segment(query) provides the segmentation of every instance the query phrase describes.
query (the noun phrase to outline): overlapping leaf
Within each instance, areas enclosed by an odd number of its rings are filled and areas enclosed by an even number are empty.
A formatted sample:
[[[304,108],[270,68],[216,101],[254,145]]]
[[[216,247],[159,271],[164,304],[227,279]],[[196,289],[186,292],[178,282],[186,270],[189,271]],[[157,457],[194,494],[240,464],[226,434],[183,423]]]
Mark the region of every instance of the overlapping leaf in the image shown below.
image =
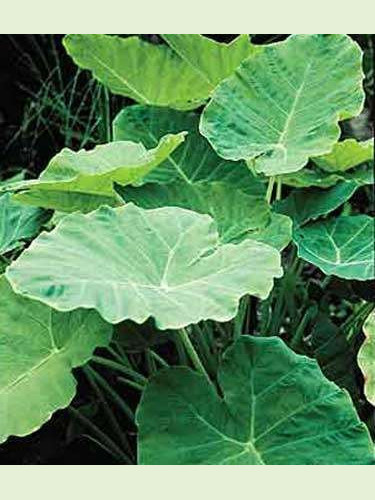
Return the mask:
[[[306,168],[294,173],[283,175],[281,177],[283,184],[299,188],[315,187],[324,188],[328,188],[333,186],[340,182],[356,182],[359,187],[364,185],[373,184],[374,182],[374,171],[373,166],[369,164],[365,164],[351,170],[343,172],[334,172],[330,173],[318,168]]]
[[[365,382],[365,394],[369,402],[375,406],[375,312],[373,311],[366,320],[363,328],[366,338],[358,354],[358,362],[364,376]]]
[[[153,149],[147,150],[142,144],[128,141],[120,141],[98,146],[90,151],[83,150],[75,152],[65,148],[53,158],[39,179],[17,183],[8,186],[9,189],[23,191],[15,197],[24,203],[69,212],[78,211],[89,212],[103,204],[114,206],[120,204],[113,187],[114,181],[122,185],[132,183],[141,179],[159,164],[165,160],[184,139],[184,133],[174,135],[169,134],[163,137]]]
[[[95,348],[109,343],[112,328],[102,320],[96,312],[80,310],[70,313],[58,312],[39,302],[24,298],[14,293],[4,277],[0,277],[0,443],[4,441],[11,435],[24,436],[34,431],[50,418],[53,412],[69,405],[75,394],[76,382],[71,372],[72,368],[82,365],[89,360]]]
[[[32,207],[28,207],[12,200],[10,193],[5,193],[0,196],[0,254],[4,254],[18,247],[23,240],[31,238],[37,234],[41,227],[49,218],[49,214],[43,210]]]
[[[208,214],[216,221],[221,242],[235,242],[246,238],[249,233],[267,225],[270,220],[270,213],[269,206],[263,196],[256,195],[252,196],[228,184],[221,182],[204,182],[188,184],[182,180],[171,184],[163,185],[155,183],[146,184],[139,188],[125,187],[117,189],[125,202],[133,202],[143,208],[156,208],[164,206],[173,206],[190,209],[203,214]]]
[[[374,156],[374,140],[370,139],[366,141],[359,142],[354,139],[348,139],[341,142],[336,143],[330,153],[319,157],[313,158],[313,161],[322,169],[328,172],[344,172],[365,162],[373,160]]]
[[[222,400],[203,376],[188,369],[180,367],[163,370],[151,379],[146,388],[137,415],[139,430],[139,463],[144,464],[165,464],[172,465],[199,464],[252,465],[275,464],[370,464],[373,459],[373,445],[365,425],[361,423],[347,393],[341,390],[323,376],[315,361],[295,354],[278,338],[242,337],[234,346],[228,350],[218,374],[219,385],[223,394]]]
[[[374,279],[375,275],[374,234],[374,219],[366,215],[358,215],[356,216],[342,216],[312,223],[297,229],[294,233],[294,240],[297,244],[299,256],[317,266],[326,274],[332,274],[346,279],[367,280]]]
[[[305,224],[307,221],[316,219],[331,212],[346,202],[358,188],[358,183],[353,182],[343,182],[329,189],[324,190],[319,188],[301,189],[295,190],[285,199],[276,204],[276,211],[282,213],[291,217],[297,226]]]
[[[283,42],[266,46],[252,58],[244,61],[231,77],[222,82],[214,91],[212,99],[202,114],[200,129],[220,156],[227,159],[253,161],[255,169],[268,175],[279,175],[300,170],[308,161],[309,157],[329,153],[341,133],[337,121],[357,115],[362,109],[364,98],[362,83],[361,52],[357,44],[345,35],[293,35]]]
[[[92,72],[93,76],[106,86],[114,93],[130,97],[140,103],[161,106],[167,106],[178,109],[193,109],[206,100],[217,83],[228,76],[239,65],[242,60],[256,51],[246,35],[242,35],[228,45],[219,43],[199,35],[163,35],[170,46],[149,43],[135,36],[127,38],[104,35],[73,34],[65,37],[64,46],[77,65]]]
[[[184,112],[168,109],[135,105],[126,108],[120,112],[114,121],[113,132],[115,140],[129,140],[142,143],[148,148],[153,148],[165,134],[176,134],[182,131],[188,131],[184,143],[178,148],[162,163],[145,177],[144,181],[153,182],[167,183],[177,180],[183,180],[187,183],[223,181],[247,191],[252,195],[265,195],[264,185],[249,171],[244,162],[238,162],[226,161],[219,157],[198,130],[199,116],[190,112]]]
[[[51,233],[42,235],[7,269],[7,277],[18,292],[40,300],[57,309],[66,311],[81,307],[97,309],[108,322],[116,323],[129,318],[141,324],[150,316],[154,316],[157,327],[161,329],[177,328],[206,319],[221,321],[230,320],[236,314],[239,298],[247,293],[263,298],[267,297],[273,285],[273,277],[281,277],[280,256],[276,250],[259,242],[247,240],[237,245],[230,244],[219,245],[217,229],[211,217],[179,208],[168,207],[154,210],[144,210],[130,203],[123,207],[115,209],[104,207],[88,215],[74,214],[65,217]]]

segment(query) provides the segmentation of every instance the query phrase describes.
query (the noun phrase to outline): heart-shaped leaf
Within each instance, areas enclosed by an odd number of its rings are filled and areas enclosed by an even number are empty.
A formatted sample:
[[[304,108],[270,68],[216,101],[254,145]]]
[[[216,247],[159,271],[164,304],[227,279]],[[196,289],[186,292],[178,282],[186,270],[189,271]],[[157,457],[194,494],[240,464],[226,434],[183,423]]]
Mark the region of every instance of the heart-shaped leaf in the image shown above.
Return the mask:
[[[223,398],[219,397],[214,388],[203,376],[186,368],[179,367],[163,370],[151,378],[145,390],[137,414],[139,430],[139,463],[144,464],[165,464],[172,465],[195,464],[257,465],[268,464],[368,464],[373,461],[373,445],[365,425],[360,422],[348,394],[324,377],[315,361],[295,354],[278,338],[260,338],[244,336],[229,349],[219,370],[218,379]]]
[[[113,187],[114,181],[122,185],[129,184],[141,179],[159,164],[165,160],[171,153],[184,139],[184,133],[174,135],[167,135],[161,139],[154,149],[147,150],[141,143],[135,143],[128,141],[120,141],[98,146],[90,151],[83,150],[76,152],[66,148],[54,157],[38,179],[9,185],[7,189],[18,190],[25,190],[14,197],[25,203],[67,212],[80,211],[89,212],[103,204],[114,206],[120,204]]]
[[[194,109],[207,99],[217,83],[228,76],[239,65],[242,60],[257,51],[244,34],[229,44],[219,43],[197,34],[187,35],[163,35],[170,46],[149,43],[136,36],[121,38],[116,36],[85,34],[72,34],[64,37],[64,46],[77,65],[92,72],[93,76],[114,93],[129,97],[143,104],[172,107],[178,109]]]
[[[18,292],[40,300],[59,310],[71,310],[78,307],[95,308],[108,322],[115,323],[128,319],[141,323],[152,315],[159,329],[178,328],[207,319],[226,321],[235,316],[240,297],[246,294],[252,294],[262,298],[267,297],[273,285],[273,277],[281,277],[280,256],[275,249],[258,242],[247,240],[237,245],[230,244],[220,245],[216,227],[211,217],[183,209],[169,207],[152,210],[144,210],[130,203],[123,207],[115,209],[104,207],[88,215],[74,214],[65,217],[51,233],[39,236],[23,254],[7,269],[7,277]]]
[[[358,363],[364,376],[365,382],[365,395],[369,402],[375,406],[375,313],[373,310],[366,320],[363,328],[366,338],[358,354]]]
[[[50,216],[46,211],[32,207],[28,207],[17,202],[13,201],[10,193],[6,193],[0,196],[0,255],[17,248],[22,240],[28,239],[34,237],[39,231],[42,225],[47,221]]]
[[[360,188],[360,186],[374,183],[374,169],[369,163],[349,171],[341,172],[335,172],[329,173],[316,167],[317,168],[305,168],[297,172],[281,176],[282,183],[290,186],[299,188],[312,187],[326,188],[331,187],[342,181],[347,182],[356,182]]]
[[[361,49],[347,35],[293,35],[283,42],[266,46],[253,57],[244,61],[231,76],[222,82],[214,91],[211,102],[207,105],[202,115],[200,128],[202,133],[210,142],[219,155],[226,159],[236,160],[243,159],[254,164],[255,169],[268,175],[278,175],[300,170],[308,161],[309,157],[328,153],[339,138],[340,132],[338,121],[360,114],[364,100],[362,85]]]
[[[317,266],[326,274],[332,274],[346,279],[369,280],[375,278],[374,241],[374,219],[366,215],[358,215],[356,216],[342,216],[308,224],[295,230],[293,237],[298,249],[298,255],[305,260]]]
[[[95,311],[78,310],[71,313],[58,312],[39,302],[28,299],[15,294],[4,277],[0,277],[0,443],[4,441],[11,435],[24,436],[38,429],[56,410],[67,407],[75,395],[76,383],[71,370],[87,362],[96,347],[107,345],[110,339],[112,327],[103,321]]]

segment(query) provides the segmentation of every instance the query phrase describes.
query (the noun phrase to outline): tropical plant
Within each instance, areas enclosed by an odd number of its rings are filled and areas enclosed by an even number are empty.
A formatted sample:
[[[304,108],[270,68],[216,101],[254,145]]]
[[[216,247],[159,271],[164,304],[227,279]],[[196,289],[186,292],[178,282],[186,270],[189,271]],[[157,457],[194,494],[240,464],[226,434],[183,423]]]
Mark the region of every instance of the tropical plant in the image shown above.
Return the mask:
[[[136,101],[123,109],[113,121],[112,141],[89,150],[62,149],[36,179],[12,178],[0,184],[0,435],[0,442],[36,431],[58,410],[69,407],[77,432],[84,432],[121,464],[375,464],[374,445],[374,303],[361,297],[374,281],[374,220],[371,213],[374,141],[341,136],[340,122],[360,115],[364,105],[362,51],[348,35],[292,35],[284,41],[257,46],[244,34],[227,44],[199,35],[161,35],[155,44],[135,36],[67,35],[63,44],[75,63],[108,91]],[[77,403],[77,383],[74,373],[82,373],[94,395],[94,405]],[[105,427],[95,418],[99,411],[107,421]],[[361,209],[352,201],[361,194]]]

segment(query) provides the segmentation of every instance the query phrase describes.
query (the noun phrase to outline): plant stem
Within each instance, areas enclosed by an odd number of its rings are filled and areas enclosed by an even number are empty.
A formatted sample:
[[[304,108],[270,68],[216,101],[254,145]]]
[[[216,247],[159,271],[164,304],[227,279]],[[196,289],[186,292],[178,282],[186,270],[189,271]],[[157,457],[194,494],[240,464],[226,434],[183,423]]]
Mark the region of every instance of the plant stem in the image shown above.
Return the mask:
[[[275,181],[275,176],[271,176],[269,179],[266,195],[266,200],[268,204],[271,204],[273,189]]]
[[[115,456],[119,457],[123,462],[130,465],[132,463],[128,456],[118,447],[114,441],[110,438],[90,420],[86,417],[78,410],[72,407],[69,407],[69,411],[71,412],[74,417],[87,427],[104,443],[107,448],[111,449]]]
[[[178,330],[179,336],[195,368],[202,374],[206,377],[210,384],[212,384],[211,380],[208,375],[195,349],[193,345],[185,328],[180,328],[182,329]]]
[[[143,392],[144,388],[145,387],[135,382],[123,377],[119,377],[118,376],[117,381],[122,383],[137,390],[141,392]]]
[[[154,351],[151,349],[149,349],[147,350],[150,356],[162,366],[162,367],[167,368],[169,367],[168,363]]]
[[[277,201],[281,199],[282,197],[282,180],[281,176],[277,176],[276,196],[276,199]]]
[[[133,378],[140,384],[144,386],[147,381],[146,377],[137,372],[132,369],[117,362],[109,359],[98,356],[93,356],[92,361],[94,362],[121,372]]]

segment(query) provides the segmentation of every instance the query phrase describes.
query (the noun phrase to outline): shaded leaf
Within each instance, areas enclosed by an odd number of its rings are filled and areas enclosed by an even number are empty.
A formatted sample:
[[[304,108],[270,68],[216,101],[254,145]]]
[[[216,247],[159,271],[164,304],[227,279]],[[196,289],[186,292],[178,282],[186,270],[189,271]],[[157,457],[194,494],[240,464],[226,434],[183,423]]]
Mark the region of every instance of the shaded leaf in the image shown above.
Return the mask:
[[[203,181],[211,182],[216,181],[224,181],[240,188],[245,191],[249,189],[250,194],[265,195],[265,186],[250,171],[243,162],[226,161],[219,157],[198,130],[199,116],[191,112],[184,112],[168,109],[136,105],[124,108],[117,116],[113,124],[113,135],[116,140],[129,140],[142,143],[148,148],[153,148],[165,134],[176,134],[182,131],[188,131],[185,141],[181,146],[171,153],[169,157],[144,178],[144,182],[156,182],[167,183],[181,179],[188,183]]]
[[[144,464],[166,464],[170,465],[199,464],[252,465],[275,464],[369,464],[373,459],[373,445],[365,425],[360,422],[348,394],[324,378],[315,361],[295,354],[278,338],[260,338],[244,336],[227,351],[219,371],[218,380],[223,396],[222,400],[203,376],[188,369],[180,367],[163,370],[151,378],[145,389],[137,414],[139,430],[139,463]]]
[[[210,215],[216,222],[221,242],[234,242],[246,238],[250,232],[265,226],[270,221],[270,211],[269,206],[264,197],[257,194],[253,196],[223,182],[203,182],[192,184],[187,184],[183,180],[165,185],[153,183],[146,184],[139,188],[127,187],[119,187],[117,190],[125,202],[133,202],[143,208],[156,208],[164,206],[174,206],[193,210],[197,212]]]
[[[342,181],[349,182],[356,182],[360,188],[360,186],[374,183],[374,173],[373,168],[369,165],[365,165],[346,172],[329,173],[319,169],[318,168],[312,169],[305,168],[297,172],[281,176],[283,184],[298,188],[311,187],[315,186],[321,188],[326,188],[331,187]]]
[[[375,406],[375,311],[372,311],[366,320],[363,329],[366,338],[358,354],[358,363],[364,376],[365,382],[365,394],[368,401]]]
[[[16,195],[16,199],[26,203],[67,212],[80,211],[89,212],[103,204],[114,206],[120,204],[113,187],[113,183],[116,182],[122,185],[132,183],[142,178],[166,158],[184,139],[184,133],[164,136],[154,149],[147,150],[141,143],[135,143],[128,141],[121,141],[98,146],[90,151],[82,150],[75,152],[65,148],[53,158],[37,180],[25,181],[7,186],[13,190],[26,190]]]
[[[42,225],[47,221],[50,216],[46,211],[37,208],[29,207],[17,202],[13,201],[10,193],[6,193],[0,196],[0,254],[4,254],[20,246],[21,241],[32,238],[38,233]]]
[[[264,46],[254,57],[244,61],[235,72],[215,89],[211,100],[202,114],[200,129],[220,156],[227,159],[253,161],[255,169],[268,175],[278,175],[300,170],[308,161],[309,157],[329,152],[340,136],[339,120],[349,118],[360,113],[364,100],[362,85],[361,51],[358,45],[345,35],[293,35],[284,42]]]
[[[59,310],[71,310],[78,307],[95,308],[108,322],[117,323],[128,318],[140,324],[152,315],[159,329],[178,328],[207,319],[227,321],[236,315],[239,298],[247,293],[263,298],[267,297],[273,285],[273,277],[281,277],[280,256],[276,250],[262,243],[246,240],[238,245],[218,245],[218,233],[211,217],[182,209],[169,207],[152,210],[143,210],[130,203],[115,210],[105,206],[88,215],[72,214],[63,219],[52,232],[40,236],[7,270],[7,277],[18,292],[38,299]]]
[[[75,394],[76,382],[71,372],[72,368],[82,365],[88,361],[96,347],[108,345],[112,328],[102,320],[96,312],[80,310],[70,313],[57,312],[42,303],[25,298],[15,294],[3,276],[0,281],[0,443],[4,441],[11,435],[24,436],[36,430],[51,417],[54,412],[69,405]]]
[[[332,274],[347,279],[367,280],[374,279],[374,219],[366,215],[358,215],[356,216],[341,216],[311,223],[295,230],[293,238],[298,248],[298,255],[305,260],[317,266],[326,274]]]
[[[310,220],[314,220],[329,213],[339,207],[347,201],[359,187],[356,182],[343,182],[331,188],[325,190],[317,188],[301,189],[293,191],[288,197],[282,200],[275,205],[276,211],[291,217],[296,225],[302,225]]]

